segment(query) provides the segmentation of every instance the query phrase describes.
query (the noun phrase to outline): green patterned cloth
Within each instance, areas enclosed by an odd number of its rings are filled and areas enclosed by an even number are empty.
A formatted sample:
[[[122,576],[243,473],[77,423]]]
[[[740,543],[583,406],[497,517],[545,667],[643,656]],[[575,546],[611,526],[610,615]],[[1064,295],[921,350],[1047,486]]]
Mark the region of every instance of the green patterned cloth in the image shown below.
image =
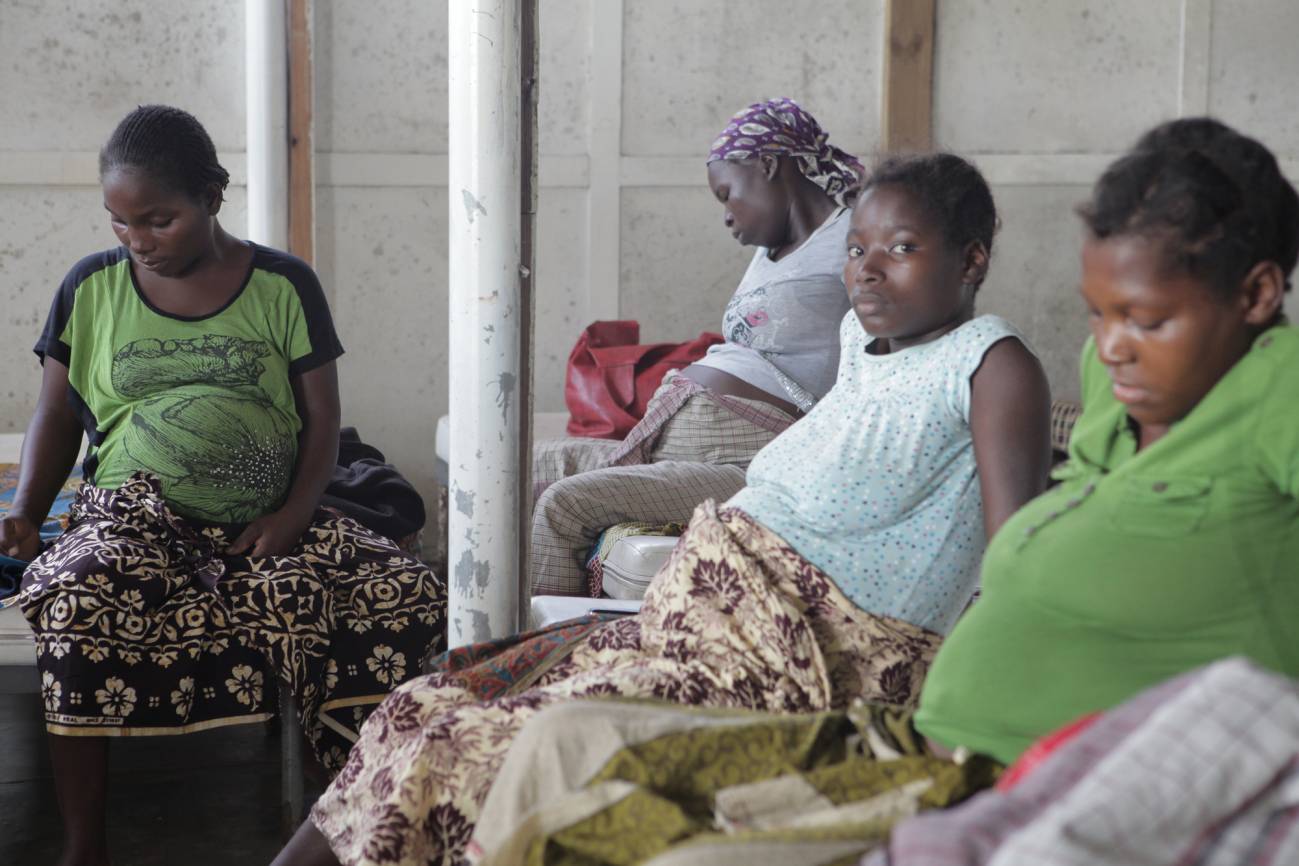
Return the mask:
[[[850,863],[885,837],[895,821],[924,810],[952,805],[995,782],[1000,766],[978,755],[961,763],[931,755],[910,724],[910,711],[861,704],[844,711],[791,715],[682,708],[630,702],[581,702],[545,710],[524,728],[485,804],[467,854],[479,866],[622,866],[659,863],[827,864]]]

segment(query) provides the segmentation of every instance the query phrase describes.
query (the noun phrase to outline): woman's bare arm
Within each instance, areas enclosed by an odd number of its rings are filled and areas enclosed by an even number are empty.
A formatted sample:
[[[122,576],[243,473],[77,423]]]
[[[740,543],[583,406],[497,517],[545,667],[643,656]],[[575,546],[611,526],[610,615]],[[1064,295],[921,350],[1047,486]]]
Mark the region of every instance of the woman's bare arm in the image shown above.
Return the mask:
[[[990,348],[971,380],[971,403],[970,422],[982,494],[985,528],[989,540],[1014,512],[1045,490],[1050,468],[1050,393],[1046,377],[1040,363],[1019,340],[1007,337]]]
[[[26,431],[20,462],[19,481],[11,510],[0,524],[0,552],[23,559],[31,559],[39,549],[38,527],[44,520],[76,460],[83,431],[68,399],[68,368],[56,360],[47,356],[44,361],[42,383],[36,409]]]

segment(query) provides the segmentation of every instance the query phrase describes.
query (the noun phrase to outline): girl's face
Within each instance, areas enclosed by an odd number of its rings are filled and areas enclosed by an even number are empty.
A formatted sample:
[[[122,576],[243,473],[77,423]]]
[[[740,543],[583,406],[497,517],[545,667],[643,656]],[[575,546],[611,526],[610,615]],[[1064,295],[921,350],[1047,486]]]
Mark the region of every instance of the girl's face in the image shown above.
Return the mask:
[[[1088,238],[1083,245],[1081,293],[1088,306],[1090,325],[1099,356],[1112,378],[1114,397],[1127,406],[1129,416],[1142,428],[1143,442],[1153,441],[1177,421],[1185,417],[1248,350],[1257,331],[1251,321],[1256,317],[1244,295],[1226,296],[1191,275],[1168,271],[1160,240],[1131,236],[1114,236],[1103,240]]]
[[[103,178],[102,185],[105,207],[110,216],[111,225],[120,242],[128,248],[135,264],[164,278],[181,276],[212,249],[213,237],[213,217],[219,205],[219,198],[210,204],[195,200],[184,192],[168,188],[144,172],[127,167],[111,169]]]
[[[847,237],[847,258],[843,278],[852,307],[868,335],[888,339],[892,350],[933,340],[967,320],[972,313],[974,287],[986,267],[987,255],[980,243],[972,244],[968,251],[953,248],[919,202],[906,189],[895,184],[869,188],[856,203]]]
[[[767,176],[766,165],[762,159],[739,161],[720,159],[708,163],[708,177],[710,189],[724,208],[724,224],[741,245],[756,245],[771,248],[781,247],[788,236],[787,214],[788,204],[779,185]]]

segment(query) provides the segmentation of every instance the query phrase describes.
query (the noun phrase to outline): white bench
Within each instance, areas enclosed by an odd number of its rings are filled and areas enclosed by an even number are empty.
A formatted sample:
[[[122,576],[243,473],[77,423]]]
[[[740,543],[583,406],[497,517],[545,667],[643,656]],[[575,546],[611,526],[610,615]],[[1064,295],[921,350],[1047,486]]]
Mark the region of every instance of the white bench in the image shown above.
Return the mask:
[[[582,617],[594,612],[628,615],[636,613],[642,604],[639,600],[633,601],[610,599],[601,599],[572,596],[533,596],[530,605],[530,628],[537,629],[561,622]]]

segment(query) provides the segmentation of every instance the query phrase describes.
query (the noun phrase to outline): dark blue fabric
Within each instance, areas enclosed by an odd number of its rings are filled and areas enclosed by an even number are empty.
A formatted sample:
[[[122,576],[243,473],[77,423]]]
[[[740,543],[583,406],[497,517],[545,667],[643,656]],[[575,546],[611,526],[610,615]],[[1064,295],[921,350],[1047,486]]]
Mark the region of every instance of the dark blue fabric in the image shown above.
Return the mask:
[[[0,600],[4,600],[18,592],[21,585],[22,576],[28,563],[24,561],[0,554]]]

